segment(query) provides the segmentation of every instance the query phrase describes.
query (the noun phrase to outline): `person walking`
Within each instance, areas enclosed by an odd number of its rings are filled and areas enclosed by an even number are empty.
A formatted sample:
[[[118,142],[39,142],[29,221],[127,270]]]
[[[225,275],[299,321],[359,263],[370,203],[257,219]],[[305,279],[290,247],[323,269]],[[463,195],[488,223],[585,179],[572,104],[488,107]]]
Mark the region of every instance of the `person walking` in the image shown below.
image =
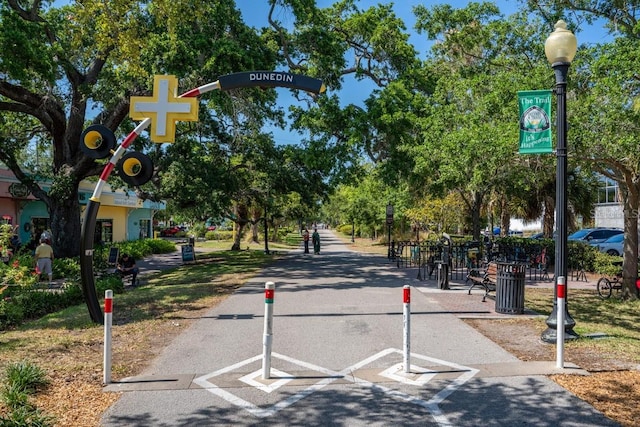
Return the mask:
[[[52,248],[47,242],[46,238],[40,238],[40,244],[35,250],[34,256],[36,260],[36,266],[38,277],[43,274],[48,274],[49,285],[52,285],[53,273],[52,268],[52,264],[54,257],[54,253]]]
[[[317,230],[317,228],[315,228],[312,236],[312,240],[314,249],[314,254],[319,254],[320,252],[320,236]]]
[[[303,231],[304,252],[306,254],[310,253],[309,252],[309,239],[310,237],[308,229],[305,228]]]

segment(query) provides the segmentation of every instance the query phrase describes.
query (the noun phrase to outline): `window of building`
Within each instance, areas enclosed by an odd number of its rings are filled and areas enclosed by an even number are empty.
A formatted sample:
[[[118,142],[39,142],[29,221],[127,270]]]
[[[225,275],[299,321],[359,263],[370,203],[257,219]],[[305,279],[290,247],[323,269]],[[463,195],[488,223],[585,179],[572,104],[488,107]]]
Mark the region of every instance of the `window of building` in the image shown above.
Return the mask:
[[[96,221],[96,225],[94,237],[94,243],[99,244],[113,243],[113,219],[99,219]]]
[[[598,204],[617,204],[620,202],[619,195],[619,189],[618,185],[615,181],[605,177],[601,177],[600,182],[600,187],[598,191]]]
[[[151,226],[151,221],[147,219],[141,219],[139,223],[140,226],[139,237],[141,239],[149,238],[150,234]]]

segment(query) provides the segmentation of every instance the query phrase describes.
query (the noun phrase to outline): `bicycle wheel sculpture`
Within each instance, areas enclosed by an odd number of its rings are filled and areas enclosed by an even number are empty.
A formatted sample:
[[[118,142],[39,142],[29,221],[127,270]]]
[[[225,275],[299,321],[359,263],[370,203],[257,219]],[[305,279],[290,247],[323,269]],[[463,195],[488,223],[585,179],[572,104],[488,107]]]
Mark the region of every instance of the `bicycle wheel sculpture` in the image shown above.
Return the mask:
[[[156,143],[173,142],[175,138],[175,126],[177,121],[198,121],[198,105],[196,97],[213,90],[229,90],[246,87],[285,87],[302,90],[316,94],[322,93],[326,89],[322,81],[311,77],[283,72],[263,71],[253,71],[223,75],[216,81],[188,91],[177,97],[178,80],[174,75],[154,76],[154,84],[153,97],[131,97],[129,116],[134,120],[142,120],[114,151],[116,140],[113,130],[98,124],[89,126],[81,135],[80,148],[87,156],[98,160],[112,155],[105,167],[87,204],[81,230],[81,252],[80,259],[82,292],[92,320],[97,323],[103,323],[104,319],[96,292],[93,267],[94,235],[101,194],[114,167],[119,176],[130,185],[137,186],[144,184],[153,176],[153,165],[151,159],[144,154],[135,152],[125,154],[132,142],[151,124],[150,139]]]

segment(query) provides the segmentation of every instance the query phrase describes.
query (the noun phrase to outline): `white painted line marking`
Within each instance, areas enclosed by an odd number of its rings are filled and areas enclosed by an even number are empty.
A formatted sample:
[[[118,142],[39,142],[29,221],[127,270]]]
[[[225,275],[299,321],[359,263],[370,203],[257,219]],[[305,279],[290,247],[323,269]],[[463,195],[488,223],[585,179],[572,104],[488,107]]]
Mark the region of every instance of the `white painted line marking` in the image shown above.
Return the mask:
[[[430,362],[430,366],[437,364],[450,367],[461,372],[459,376],[429,400],[424,400],[397,390],[370,382],[354,375],[355,371],[366,366],[379,359],[394,353],[402,354],[401,350],[389,348],[367,358],[339,372],[334,371],[276,353],[271,354],[275,357],[304,368],[324,373],[327,377],[291,396],[267,408],[262,408],[243,399],[213,384],[210,380],[215,377],[224,374],[261,359],[262,355],[257,356],[194,379],[194,383],[234,405],[243,409],[257,417],[264,418],[274,416],[277,412],[290,406],[339,379],[344,379],[375,391],[382,392],[393,398],[423,407],[428,410],[436,423],[442,427],[449,427],[453,425],[442,412],[439,406],[445,399],[477,374],[479,370],[443,360],[412,353],[411,358]],[[437,372],[412,365],[411,371],[421,376],[416,381],[408,378],[409,374],[398,375],[397,371],[402,369],[402,364],[397,364],[379,374],[404,384],[419,386],[426,384]],[[240,380],[250,385],[268,393],[283,385],[281,384],[274,388],[274,384],[267,386],[252,379],[261,374],[261,369],[251,374],[243,376]],[[281,380],[288,381],[295,378],[283,372],[271,369],[280,377],[288,377]],[[272,389],[267,392],[266,387]]]
[[[262,354],[214,372],[194,379],[193,382],[213,394],[218,396],[232,404],[244,409],[255,416],[262,418],[272,416],[279,411],[292,405],[298,401],[323,388],[327,385],[343,377],[340,373],[311,364],[288,357],[274,352],[272,356],[286,361],[304,368],[313,370],[324,373],[328,376],[317,383],[306,388],[282,401],[275,404],[268,408],[262,408],[247,401],[219,387],[209,380],[222,374],[227,373],[258,360],[262,360]],[[288,376],[282,372],[283,376]],[[261,374],[261,370],[257,372]]]
[[[404,363],[399,363],[379,373],[382,376],[401,383],[419,386],[424,385],[437,375],[437,372],[432,371],[413,365],[410,366],[410,373],[404,373]]]
[[[291,375],[273,368],[272,367],[270,371],[272,377],[277,377],[282,378],[270,384],[265,384],[260,382],[255,379],[257,377],[261,377],[262,370],[258,370],[252,373],[246,375],[238,379],[249,385],[267,393],[270,393],[294,379]]]
[[[369,382],[359,378],[354,375],[355,382],[366,387],[383,392],[391,397],[424,407],[430,412],[435,422],[441,427],[453,426],[442,412],[438,405],[456,390],[479,372],[479,370],[443,360],[412,353],[411,357],[450,367],[462,371],[462,374],[446,387],[430,399],[426,401],[396,390]],[[354,371],[376,360],[393,353],[403,353],[397,349],[386,349],[370,357],[347,368],[341,372],[343,374],[350,371]]]

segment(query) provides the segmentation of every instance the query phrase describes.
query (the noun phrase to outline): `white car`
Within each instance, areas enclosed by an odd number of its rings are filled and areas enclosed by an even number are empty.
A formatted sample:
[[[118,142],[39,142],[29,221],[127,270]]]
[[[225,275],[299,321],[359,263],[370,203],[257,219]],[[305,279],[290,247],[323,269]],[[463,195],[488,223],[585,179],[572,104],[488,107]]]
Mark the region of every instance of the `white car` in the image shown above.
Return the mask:
[[[623,252],[624,238],[624,234],[617,234],[593,246],[597,246],[600,252],[606,253],[610,255],[617,256],[622,256]]]

